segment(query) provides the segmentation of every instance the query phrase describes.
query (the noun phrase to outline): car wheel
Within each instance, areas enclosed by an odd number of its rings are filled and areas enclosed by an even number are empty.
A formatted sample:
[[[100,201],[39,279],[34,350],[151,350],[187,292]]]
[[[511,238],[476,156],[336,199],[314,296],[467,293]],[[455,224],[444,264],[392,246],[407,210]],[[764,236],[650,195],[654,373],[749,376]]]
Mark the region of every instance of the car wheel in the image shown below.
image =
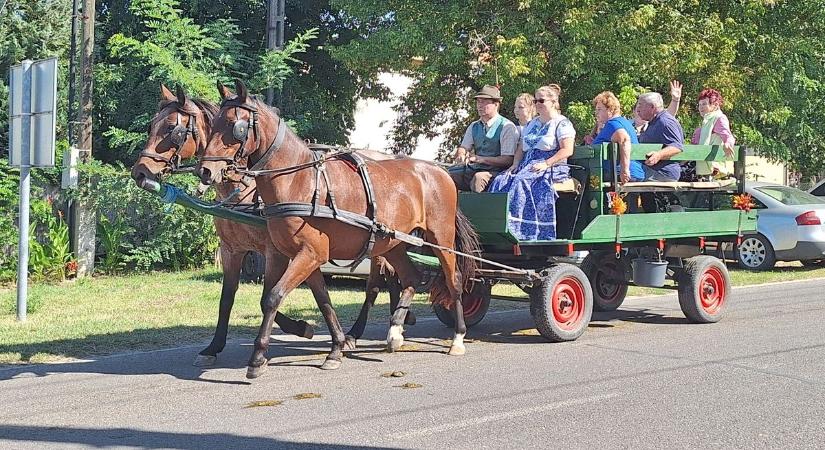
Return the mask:
[[[758,271],[770,269],[775,265],[776,259],[773,247],[766,237],[761,234],[757,234],[747,236],[743,239],[737,250],[737,257],[739,266],[745,269],[750,270]]]

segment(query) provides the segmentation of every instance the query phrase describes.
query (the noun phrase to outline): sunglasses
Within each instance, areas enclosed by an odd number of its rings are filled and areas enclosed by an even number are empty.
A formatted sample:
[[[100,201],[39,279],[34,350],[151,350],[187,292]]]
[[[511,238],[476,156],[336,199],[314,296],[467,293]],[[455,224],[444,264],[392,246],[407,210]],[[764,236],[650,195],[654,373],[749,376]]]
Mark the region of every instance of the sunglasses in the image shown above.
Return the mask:
[[[535,103],[539,103],[543,104],[546,102],[550,102],[553,100],[549,98],[534,98]]]

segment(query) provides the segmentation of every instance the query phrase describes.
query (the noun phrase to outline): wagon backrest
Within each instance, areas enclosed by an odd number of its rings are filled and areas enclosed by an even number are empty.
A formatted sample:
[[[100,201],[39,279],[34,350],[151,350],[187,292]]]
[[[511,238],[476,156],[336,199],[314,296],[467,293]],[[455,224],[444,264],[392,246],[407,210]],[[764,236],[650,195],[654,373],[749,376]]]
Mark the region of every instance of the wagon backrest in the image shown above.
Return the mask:
[[[584,189],[581,207],[572,236],[580,239],[582,230],[598,216],[611,213],[606,203],[606,193],[615,190],[611,174],[605,173],[604,166],[611,167],[610,162],[618,161],[618,144],[605,143],[592,146],[577,146],[568,162],[574,165],[584,167],[583,175],[578,175],[587,180],[582,182]],[[715,161],[720,162],[733,161],[735,183],[717,187],[707,183],[671,183],[671,191],[693,191],[697,190],[728,194],[745,192],[745,159],[746,147],[736,145],[732,158],[727,158],[722,145],[685,145],[682,152],[670,159],[678,162],[695,161]],[[631,160],[643,161],[648,153],[662,149],[662,144],[634,144],[631,148]],[[622,191],[644,192],[653,189],[654,184],[641,183],[630,183],[627,187],[619,186]],[[655,188],[661,190],[669,189],[660,185]],[[570,174],[577,176],[575,170]]]

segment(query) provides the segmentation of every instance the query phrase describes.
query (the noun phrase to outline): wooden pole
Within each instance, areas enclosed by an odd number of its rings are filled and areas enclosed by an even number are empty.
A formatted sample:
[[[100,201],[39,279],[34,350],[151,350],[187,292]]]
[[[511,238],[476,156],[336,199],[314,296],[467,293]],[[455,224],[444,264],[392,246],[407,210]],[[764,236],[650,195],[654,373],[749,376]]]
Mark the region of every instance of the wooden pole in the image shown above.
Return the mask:
[[[268,0],[267,15],[266,42],[266,46],[267,50],[282,50],[284,42],[285,6],[285,0]],[[266,91],[266,100],[268,104],[273,105],[275,100],[274,93],[274,89],[270,87]]]
[[[92,125],[93,100],[94,48],[95,0],[83,0],[82,17],[82,29],[79,106],[77,110],[77,120],[78,130],[76,146],[79,150],[79,162],[89,162],[92,157],[93,130]],[[74,210],[72,215],[73,251],[78,261],[78,277],[91,274],[94,268],[96,220],[96,213],[87,202],[79,201],[74,203]]]

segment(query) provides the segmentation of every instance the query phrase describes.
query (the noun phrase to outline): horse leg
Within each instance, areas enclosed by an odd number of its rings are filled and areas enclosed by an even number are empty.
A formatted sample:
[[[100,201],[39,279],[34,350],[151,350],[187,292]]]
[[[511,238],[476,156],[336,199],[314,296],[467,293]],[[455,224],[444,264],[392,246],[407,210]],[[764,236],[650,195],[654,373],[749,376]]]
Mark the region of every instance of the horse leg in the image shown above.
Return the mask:
[[[357,340],[362,336],[366,325],[370,308],[373,306],[379,292],[380,292],[381,276],[380,272],[381,268],[377,257],[371,260],[370,271],[366,286],[366,296],[358,317],[356,321],[351,328],[346,334],[344,348],[346,350],[354,350],[357,344]]]
[[[288,266],[278,282],[271,289],[264,292],[261,299],[261,308],[263,316],[258,335],[254,342],[254,350],[248,362],[247,378],[258,378],[266,369],[267,359],[265,355],[268,349],[272,327],[277,310],[285,297],[310,275],[314,271],[319,268],[323,261],[310,251],[300,251]]]
[[[461,301],[462,285],[462,274],[456,269],[457,259],[455,254],[450,252],[434,249],[433,252],[439,259],[444,275],[447,288],[453,300],[453,310],[455,319],[454,336],[448,355],[456,356],[463,355],[467,352],[463,342],[466,334],[466,326],[463,314],[463,306]],[[440,243],[436,238],[436,243],[444,246],[443,239]]]
[[[390,301],[390,315],[394,312],[397,307],[401,293],[403,289],[399,278],[394,268],[385,259],[380,268],[381,270],[383,284],[386,288],[388,292]],[[404,323],[406,325],[415,325],[417,319],[412,311],[408,309]],[[416,279],[420,279],[420,275],[416,269]]]
[[[269,291],[284,273],[289,263],[289,259],[270,246],[267,250],[264,280],[264,292]],[[295,320],[279,312],[275,316],[275,321],[283,332],[289,334],[310,339],[314,336],[314,329],[309,323],[303,320]]]
[[[393,352],[402,347],[404,341],[403,334],[404,329],[403,326],[413,298],[415,294],[415,285],[417,281],[418,273],[406,254],[406,249],[401,246],[397,246],[385,255],[386,259],[392,264],[396,271],[396,275],[401,284],[400,296],[393,311],[387,338],[387,351]]]
[[[214,365],[218,354],[224,349],[226,342],[230,315],[239,283],[241,269],[245,252],[233,252],[226,247],[221,247],[221,256],[223,276],[222,288],[220,300],[218,320],[213,338],[210,344],[196,356],[193,365],[199,367],[209,367]]]
[[[344,333],[331,302],[327,288],[321,270],[317,269],[307,278],[306,283],[313,292],[317,304],[328,326],[332,340],[332,348],[330,353],[320,368],[324,370],[332,370],[337,369],[341,366],[345,341]]]

